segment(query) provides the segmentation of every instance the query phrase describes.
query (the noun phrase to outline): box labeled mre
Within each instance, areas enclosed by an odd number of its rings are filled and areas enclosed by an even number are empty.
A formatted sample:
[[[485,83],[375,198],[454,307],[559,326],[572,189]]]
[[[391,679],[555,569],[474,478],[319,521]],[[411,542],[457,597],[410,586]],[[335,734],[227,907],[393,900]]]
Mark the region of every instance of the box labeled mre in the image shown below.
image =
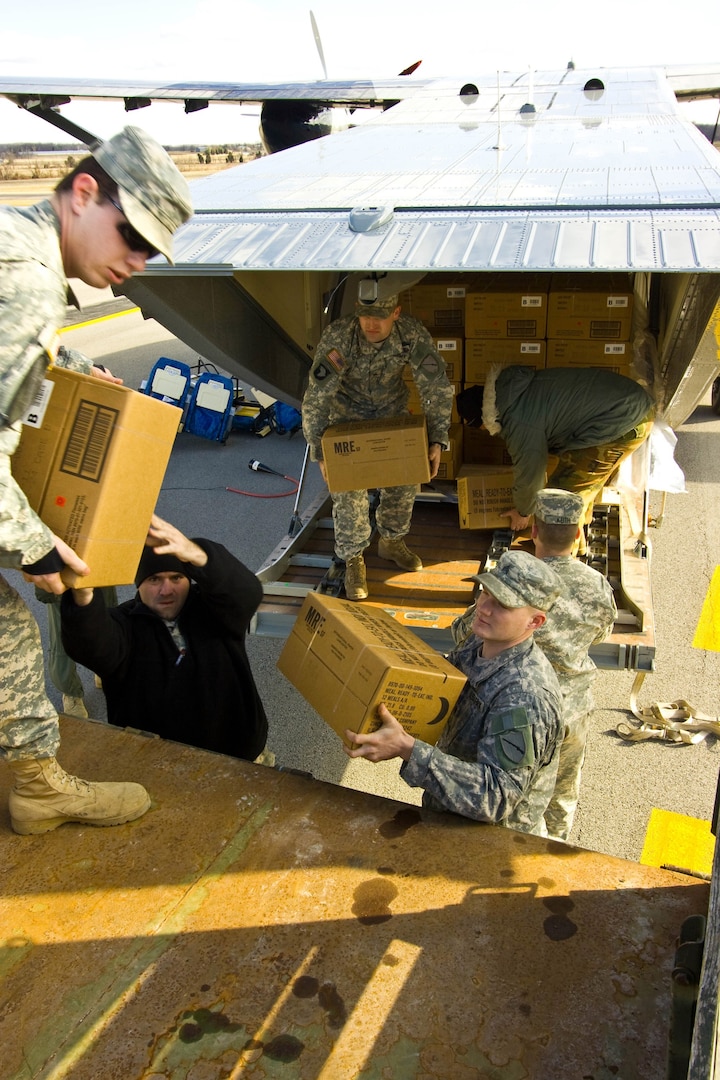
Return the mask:
[[[154,399],[130,388],[62,368],[50,368],[35,402],[24,418],[20,443],[12,459],[12,473],[36,514],[90,566],[90,576],[78,580],[67,569],[62,576],[68,586],[81,583],[89,587],[132,583],[140,559],[178,427],[180,413],[177,406]]]
[[[439,653],[381,609],[310,591],[306,598],[276,665],[321,717],[343,738],[346,729],[361,734],[378,729],[377,705],[384,703],[409,734],[431,744],[436,742],[466,681],[465,677]]]
[[[513,483],[513,470],[511,466],[473,464],[461,466],[457,479],[459,523],[461,529],[486,529],[509,528],[509,521],[507,514],[514,506]]]
[[[428,483],[430,476],[426,422],[424,413],[377,420],[344,422],[330,426],[322,437],[322,449],[329,491],[333,492]]]

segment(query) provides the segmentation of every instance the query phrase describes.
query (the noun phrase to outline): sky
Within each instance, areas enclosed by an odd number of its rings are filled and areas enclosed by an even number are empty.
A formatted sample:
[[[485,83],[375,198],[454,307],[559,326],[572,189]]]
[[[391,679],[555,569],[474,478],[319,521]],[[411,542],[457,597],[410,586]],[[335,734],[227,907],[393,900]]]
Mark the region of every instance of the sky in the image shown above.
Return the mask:
[[[449,5],[433,0],[372,4],[359,0],[256,0],[126,0],[120,5],[98,4],[96,0],[37,0],[28,7],[15,3],[4,8],[0,46],[0,76],[173,80],[223,82],[310,80],[323,79],[323,68],[312,33],[310,8],[319,27],[328,78],[390,77],[419,59],[421,76],[461,75],[463,81],[499,70],[558,69],[573,60],[577,68],[664,64],[718,63],[717,0],[687,0],[682,4],[659,0],[606,0],[602,5],[569,5],[566,0],[455,0]],[[165,144],[257,141],[257,116],[250,106],[218,104],[186,117],[181,103],[158,103],[128,116],[120,103],[73,103],[61,112],[96,134],[106,138],[129,122],[145,128]],[[0,142],[67,140],[44,122],[0,98]],[[717,102],[693,106],[693,119],[715,122]]]

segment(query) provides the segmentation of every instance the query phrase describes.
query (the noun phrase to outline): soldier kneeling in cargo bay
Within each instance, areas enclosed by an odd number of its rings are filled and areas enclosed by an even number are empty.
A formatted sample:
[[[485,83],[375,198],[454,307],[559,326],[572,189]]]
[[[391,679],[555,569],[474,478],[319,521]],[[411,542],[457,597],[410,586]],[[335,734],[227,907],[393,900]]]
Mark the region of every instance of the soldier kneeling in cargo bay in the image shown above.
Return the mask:
[[[325,481],[327,477],[322,457],[322,436],[330,425],[343,421],[381,419],[407,415],[408,390],[403,380],[403,370],[408,364],[421,396],[427,421],[431,478],[437,474],[442,449],[448,445],[453,393],[444,362],[433,346],[431,335],[417,319],[402,315],[397,296],[375,297],[366,302],[358,298],[355,314],[333,321],[322,333],[302,405],[303,432],[310,448],[311,459],[318,461]],[[345,593],[349,600],[362,600],[369,596],[363,554],[371,539],[368,491],[360,489],[332,493],[336,557],[345,563]],[[378,555],[408,572],[422,569],[421,559],[406,546],[417,485],[382,487],[376,517],[379,536]]]
[[[401,757],[400,777],[411,786],[424,788],[423,806],[432,810],[451,811],[469,818],[547,836],[543,815],[555,788],[559,749],[563,736],[561,691],[553,667],[532,638],[563,589],[559,576],[546,564],[521,550],[503,553],[495,568],[479,577],[482,590],[477,601],[472,638],[449,654],[449,660],[468,678],[438,743],[433,747],[409,735],[384,705],[379,705],[380,729],[370,734],[345,733],[347,756],[376,762]]]

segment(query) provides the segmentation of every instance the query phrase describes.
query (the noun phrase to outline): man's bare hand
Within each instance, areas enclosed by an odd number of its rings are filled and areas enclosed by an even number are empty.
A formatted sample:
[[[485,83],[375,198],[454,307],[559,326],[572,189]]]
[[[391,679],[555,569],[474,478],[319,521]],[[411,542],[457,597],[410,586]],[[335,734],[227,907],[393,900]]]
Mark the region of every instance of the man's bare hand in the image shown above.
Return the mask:
[[[199,567],[206,565],[207,561],[207,554],[201,547],[190,540],[175,527],[153,514],[145,545],[152,547],[158,555],[173,555],[181,561]]]
[[[358,734],[349,730],[345,730],[345,738],[352,744],[351,748],[343,745],[344,752],[351,758],[365,758],[370,761],[377,762],[398,757],[408,761],[415,742],[382,702],[378,707],[378,716],[381,721],[381,727],[375,732],[368,734]]]
[[[123,384],[123,379],[119,377],[116,377],[107,369],[93,365],[91,372],[92,376],[102,380],[110,382],[114,384]]]
[[[434,443],[429,446],[428,455],[431,479],[437,475],[441,461],[442,447],[439,443]]]
[[[319,460],[317,463],[320,469],[323,480],[327,486],[327,477],[325,464],[324,460]]]
[[[507,516],[510,521],[510,527],[515,532],[519,532],[528,527],[530,520],[530,516],[523,516],[513,508],[505,514],[501,514],[500,516]]]

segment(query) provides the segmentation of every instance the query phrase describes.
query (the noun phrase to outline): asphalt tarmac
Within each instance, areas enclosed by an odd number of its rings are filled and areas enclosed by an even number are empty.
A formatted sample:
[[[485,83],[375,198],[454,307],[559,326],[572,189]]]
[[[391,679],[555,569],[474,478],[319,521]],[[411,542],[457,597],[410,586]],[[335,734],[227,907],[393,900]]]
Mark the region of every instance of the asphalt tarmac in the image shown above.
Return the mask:
[[[646,678],[638,696],[642,705],[685,698],[701,711],[716,716],[720,654],[694,648],[691,642],[714,568],[720,564],[720,537],[717,512],[720,465],[720,421],[704,403],[679,431],[676,459],[686,474],[687,493],[668,496],[660,528],[652,529],[652,568],[656,622],[656,670]],[[580,801],[571,843],[635,861],[640,857],[652,807],[705,820],[711,819],[720,762],[720,742],[712,736],[697,744],[680,746],[654,740],[635,744],[623,742],[614,731],[619,721],[628,719],[634,671],[599,672]],[[234,431],[224,446],[184,433],[177,437],[156,511],[190,536],[206,536],[222,543],[255,571],[288,532],[294,508],[294,484],[282,477],[299,478],[305,446],[301,435],[259,437]],[[251,637],[248,652],[270,721],[269,746],[281,766],[306,772],[318,779],[419,805],[421,794],[399,779],[397,761],[378,764],[347,759],[338,738],[275,668],[282,640]],[[128,385],[138,387],[160,355],[197,364],[198,355],[152,320],[144,321],[138,311],[120,312],[109,291],[100,293],[80,287],[78,293],[84,308],[76,327],[64,334],[63,341],[108,367]],[[105,701],[90,672],[81,670],[89,712],[95,719],[105,719]],[[299,515],[324,488],[317,465],[309,465],[299,508]],[[28,600],[44,633],[47,616],[28,585],[12,580]],[[255,458],[281,473],[280,477],[250,470],[249,462]],[[61,697],[50,683],[47,692],[59,708]],[[660,495],[654,492],[651,512],[660,513]],[[120,599],[132,596],[134,589],[122,587]],[[245,496],[227,492],[227,487],[243,488]]]

